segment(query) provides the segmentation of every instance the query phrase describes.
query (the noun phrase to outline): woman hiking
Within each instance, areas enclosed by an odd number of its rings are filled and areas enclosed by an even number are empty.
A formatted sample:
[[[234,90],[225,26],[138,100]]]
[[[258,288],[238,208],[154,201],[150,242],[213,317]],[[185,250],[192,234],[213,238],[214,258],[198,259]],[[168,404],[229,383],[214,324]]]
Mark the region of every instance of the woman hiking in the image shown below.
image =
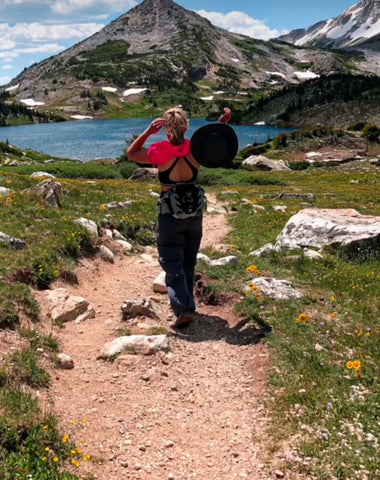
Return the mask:
[[[182,328],[192,322],[197,315],[193,291],[196,260],[202,237],[202,221],[204,205],[204,192],[202,188],[195,185],[200,165],[191,151],[190,141],[184,138],[189,125],[185,112],[178,106],[165,111],[162,117],[154,119],[145,131],[138,136],[129,147],[126,153],[128,159],[139,164],[151,164],[157,166],[161,190],[157,208],[158,213],[157,234],[157,243],[159,258],[159,263],[166,274],[166,282],[171,308],[176,318],[173,328]],[[158,133],[163,127],[168,140],[154,143],[148,148],[144,147],[145,142],[150,136]],[[231,111],[226,107],[223,113],[218,122],[225,125],[231,118]]]

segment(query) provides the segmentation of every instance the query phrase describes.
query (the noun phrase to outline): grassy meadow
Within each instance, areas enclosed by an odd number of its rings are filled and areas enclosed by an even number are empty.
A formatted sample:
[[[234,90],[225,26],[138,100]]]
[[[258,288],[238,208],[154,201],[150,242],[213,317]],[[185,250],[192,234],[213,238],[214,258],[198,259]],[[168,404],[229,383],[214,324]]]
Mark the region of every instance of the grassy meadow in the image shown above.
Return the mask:
[[[288,478],[324,480],[374,480],[380,478],[379,441],[380,425],[379,348],[380,326],[380,245],[373,251],[360,251],[350,255],[329,249],[320,260],[310,260],[298,252],[270,253],[258,258],[248,255],[254,250],[275,239],[291,216],[306,206],[329,208],[354,208],[364,215],[380,215],[379,189],[380,170],[366,162],[358,162],[331,168],[316,168],[286,172],[251,172],[239,170],[202,170],[199,182],[229,204],[231,232],[226,242],[239,260],[239,265],[215,269],[199,264],[197,269],[209,277],[209,287],[217,291],[234,291],[242,294],[235,310],[268,332],[264,340],[271,352],[272,367],[269,373],[266,406],[272,414],[272,423],[268,430],[268,463],[275,452],[292,451],[292,458],[285,455],[283,468]],[[72,444],[67,433],[58,431],[55,419],[40,408],[33,390],[49,388],[49,373],[41,366],[42,352],[48,355],[53,368],[59,345],[53,336],[39,334],[38,309],[29,288],[46,288],[57,278],[74,278],[77,258],[96,254],[87,233],[73,221],[83,216],[100,224],[105,215],[135,247],[155,243],[155,199],[148,191],[158,192],[158,182],[146,183],[126,180],[128,164],[104,165],[59,162],[48,166],[0,167],[0,185],[12,191],[0,197],[0,232],[25,240],[29,249],[17,251],[0,242],[0,328],[18,333],[19,347],[15,352],[0,352],[0,478],[7,480],[74,480],[82,462],[91,460],[81,447]],[[256,294],[244,295],[244,286],[250,277],[247,268],[260,274],[290,280],[304,295],[303,299],[282,301],[265,299]],[[29,176],[32,170],[50,171],[58,176],[63,190],[61,210],[57,210],[25,191],[40,181]],[[281,192],[314,194],[314,200],[276,198]],[[107,210],[107,202],[132,200],[132,204],[124,209]],[[276,205],[287,206],[286,212],[273,210]]]

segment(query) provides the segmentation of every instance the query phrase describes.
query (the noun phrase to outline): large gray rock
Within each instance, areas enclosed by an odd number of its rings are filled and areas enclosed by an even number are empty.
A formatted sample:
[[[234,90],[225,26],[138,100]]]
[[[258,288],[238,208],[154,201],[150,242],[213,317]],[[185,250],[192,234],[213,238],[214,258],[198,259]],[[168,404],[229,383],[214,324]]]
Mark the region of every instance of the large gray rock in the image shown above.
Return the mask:
[[[37,171],[39,172],[34,172],[29,176],[32,178],[47,178],[54,179],[55,177],[55,176],[49,173],[41,171]]]
[[[287,171],[291,170],[284,162],[283,160],[271,160],[264,156],[260,155],[252,155],[243,161],[241,165],[251,168],[255,168],[259,170],[268,171]]]
[[[258,288],[258,292],[264,297],[280,300],[293,299],[302,298],[303,294],[294,288],[290,282],[286,280],[281,280],[273,278],[267,277],[261,277],[253,279],[249,283],[254,283]],[[250,290],[247,284],[246,286],[246,290]]]
[[[231,255],[229,256],[228,256],[213,260],[209,263],[210,266],[215,267],[231,265],[237,265],[238,263],[238,258],[235,256]]]
[[[99,237],[97,224],[93,221],[83,217],[81,217],[77,219],[76,218],[75,223],[81,226],[88,231],[91,237],[91,241],[92,245],[96,245],[98,238]]]
[[[25,241],[22,240],[0,232],[0,242],[6,243],[11,246],[13,250],[21,250],[28,249],[28,246]]]
[[[319,248],[326,246],[351,248],[352,247],[374,247],[380,248],[380,216],[365,216],[352,209],[325,209],[309,208],[299,212],[290,219],[278,237],[275,244],[277,247],[294,248],[314,247]]]
[[[40,182],[35,186],[31,188],[24,190],[24,193],[29,194],[38,195],[46,202],[50,205],[56,208],[61,208],[61,199],[62,191],[61,184],[53,179],[49,178]]]

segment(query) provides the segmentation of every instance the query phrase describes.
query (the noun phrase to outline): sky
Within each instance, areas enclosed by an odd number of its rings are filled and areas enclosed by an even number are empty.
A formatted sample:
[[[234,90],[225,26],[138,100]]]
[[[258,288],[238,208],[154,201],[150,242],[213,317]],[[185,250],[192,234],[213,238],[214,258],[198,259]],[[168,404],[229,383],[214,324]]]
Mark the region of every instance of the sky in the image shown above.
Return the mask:
[[[141,2],[141,0],[0,0],[0,85],[5,85],[25,68],[60,52],[68,48],[98,31],[113,20]],[[319,21],[335,17],[359,1],[351,0],[235,0],[177,0],[176,3],[189,10],[193,10],[204,16],[216,25],[230,31],[266,40],[287,32],[296,28],[305,28]]]

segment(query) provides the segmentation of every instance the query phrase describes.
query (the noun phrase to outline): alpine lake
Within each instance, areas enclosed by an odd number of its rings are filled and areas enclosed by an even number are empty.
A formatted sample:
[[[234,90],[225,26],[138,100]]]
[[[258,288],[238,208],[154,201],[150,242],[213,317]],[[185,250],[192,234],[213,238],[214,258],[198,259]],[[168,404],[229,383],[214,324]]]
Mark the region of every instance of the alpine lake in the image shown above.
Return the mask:
[[[99,120],[94,119],[70,121],[59,123],[53,123],[3,127],[0,128],[0,141],[7,141],[14,146],[24,149],[29,149],[46,153],[55,157],[74,159],[85,162],[92,160],[110,158],[117,158],[122,155],[126,140],[131,139],[133,135],[141,133],[151,122],[152,118],[135,118],[133,119]],[[255,142],[261,143],[274,138],[279,134],[293,131],[289,129],[281,129],[264,125],[235,126],[231,124],[237,135],[240,149]],[[193,118],[190,122],[187,138],[190,138],[194,131],[209,122],[199,118]],[[146,141],[146,146],[155,141],[165,140],[165,135],[163,131],[151,137]]]

